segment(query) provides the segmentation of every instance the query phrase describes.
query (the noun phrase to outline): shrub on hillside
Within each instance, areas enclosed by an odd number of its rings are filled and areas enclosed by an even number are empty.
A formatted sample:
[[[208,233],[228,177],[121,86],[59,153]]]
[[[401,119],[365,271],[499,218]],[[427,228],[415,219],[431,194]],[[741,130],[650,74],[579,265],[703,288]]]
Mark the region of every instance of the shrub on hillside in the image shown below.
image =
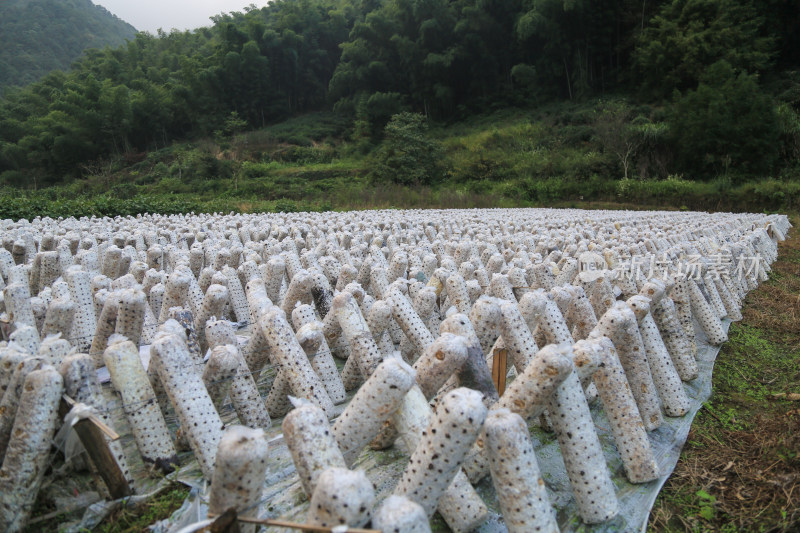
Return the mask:
[[[419,114],[405,112],[393,116],[385,128],[385,138],[372,158],[372,178],[378,182],[390,182],[403,185],[429,185],[441,181],[446,176],[446,168],[443,162],[443,152],[439,143],[426,136],[427,124],[425,117]]]
[[[769,96],[761,92],[755,76],[743,72],[737,74],[728,62],[721,59],[706,70],[697,89],[688,91],[676,99],[669,121],[671,133],[676,146],[678,163],[683,171],[707,178],[733,171],[742,176],[762,176],[771,172],[777,163],[778,156],[779,126],[774,104]]]

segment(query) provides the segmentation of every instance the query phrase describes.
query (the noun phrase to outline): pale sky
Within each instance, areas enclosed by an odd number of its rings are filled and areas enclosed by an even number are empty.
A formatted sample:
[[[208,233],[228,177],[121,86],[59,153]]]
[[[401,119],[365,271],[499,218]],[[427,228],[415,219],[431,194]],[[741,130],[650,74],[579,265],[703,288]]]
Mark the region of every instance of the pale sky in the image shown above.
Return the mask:
[[[138,30],[154,33],[160,28],[167,32],[173,28],[181,30],[193,29],[213,24],[208,17],[221,13],[227,13],[233,11],[243,11],[246,6],[254,4],[258,7],[264,7],[270,0],[93,0],[94,4],[101,5],[118,17],[132,25]]]

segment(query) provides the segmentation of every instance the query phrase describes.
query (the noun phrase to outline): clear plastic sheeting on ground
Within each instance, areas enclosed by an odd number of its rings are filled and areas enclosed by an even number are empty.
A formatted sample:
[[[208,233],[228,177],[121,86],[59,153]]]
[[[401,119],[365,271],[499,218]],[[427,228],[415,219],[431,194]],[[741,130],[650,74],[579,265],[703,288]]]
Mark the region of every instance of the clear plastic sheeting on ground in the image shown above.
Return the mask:
[[[608,466],[611,470],[620,504],[620,515],[605,523],[591,526],[583,524],[579,518],[556,437],[536,427],[530,427],[538,462],[548,488],[550,500],[557,510],[558,522],[562,532],[633,532],[646,530],[650,511],[661,488],[674,469],[696,413],[711,394],[712,368],[720,347],[708,345],[701,329],[697,326],[698,364],[700,371],[698,378],[684,385],[692,403],[689,413],[679,418],[666,417],[663,426],[648,434],[662,475],[659,479],[645,484],[631,484],[627,480],[600,402],[594,403],[592,414]],[[288,451],[280,436],[280,424],[276,423],[268,433],[270,439],[269,468],[259,507],[259,517],[276,518],[304,522],[309,503],[302,490]],[[169,477],[194,488],[184,505],[169,518],[151,526],[156,533],[176,533],[188,525],[204,519],[207,510],[202,474],[196,464],[190,464]],[[407,463],[408,453],[398,448],[399,442],[393,448],[382,451],[365,450],[352,468],[364,470],[375,485],[378,501],[389,496]],[[477,530],[481,533],[502,533],[506,531],[491,480],[488,476],[475,487],[490,509],[490,519]],[[441,532],[449,530],[437,514],[432,521]],[[293,531],[268,527],[268,531]],[[730,321],[726,320],[722,322],[727,330]],[[339,412],[345,408],[343,404],[336,407]]]
[[[696,326],[698,350],[697,357],[699,376],[694,380],[683,385],[691,401],[690,411],[682,417],[675,418],[665,417],[661,427],[649,433],[651,445],[662,476],[650,483],[638,484],[629,483],[625,477],[622,463],[609,430],[606,416],[599,401],[592,408],[592,414],[608,466],[612,472],[620,507],[619,515],[605,523],[590,526],[582,523],[578,516],[558,444],[554,436],[534,427],[531,432],[534,442],[538,462],[549,491],[550,501],[558,512],[558,522],[562,533],[573,532],[625,532],[646,531],[650,511],[660,490],[675,468],[695,415],[712,393],[712,371],[716,357],[721,347],[708,344],[700,328]],[[498,509],[490,481],[486,478],[478,487],[479,492],[491,509],[496,513]],[[498,533],[506,531],[500,516],[494,517],[478,530],[482,533]],[[727,332],[730,320],[722,320]]]

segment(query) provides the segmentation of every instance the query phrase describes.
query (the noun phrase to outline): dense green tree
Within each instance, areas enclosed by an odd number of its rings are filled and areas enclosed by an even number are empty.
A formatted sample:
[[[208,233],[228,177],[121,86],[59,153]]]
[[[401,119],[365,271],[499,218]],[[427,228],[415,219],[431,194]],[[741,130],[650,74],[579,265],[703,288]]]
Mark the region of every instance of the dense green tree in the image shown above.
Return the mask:
[[[388,93],[376,92],[368,97],[362,97],[358,103],[356,113],[356,135],[362,137],[367,137],[373,141],[379,141],[382,137],[384,129],[386,125],[392,117],[402,111],[404,106],[402,94],[397,93]]]
[[[110,13],[103,7],[95,5],[89,0],[3,0],[0,4],[0,93],[7,87],[13,85],[21,86],[33,82],[54,69],[66,69],[88,48],[101,48],[105,46],[118,46],[133,38],[136,31],[133,27]]]
[[[601,92],[615,89],[623,77],[631,49],[633,38],[641,28],[647,8],[646,2],[639,3],[623,0],[523,0],[523,4],[515,25],[515,34],[522,47],[521,64],[534,67],[538,93],[573,99],[583,98],[597,91]]]
[[[447,173],[443,161],[441,148],[437,142],[427,137],[427,120],[420,114],[404,112],[393,116],[385,128],[385,138],[374,156],[374,169],[372,175],[373,179],[380,182],[390,182],[403,185],[428,185],[441,181]]]
[[[8,133],[4,133],[0,171],[33,169],[52,178],[80,174],[82,163],[99,158],[117,157],[128,152],[163,147],[174,139],[205,135],[224,128],[226,119],[235,112],[252,128],[326,105],[328,84],[341,54],[339,44],[345,40],[355,20],[362,15],[353,3],[330,0],[279,0],[264,8],[217,16],[213,27],[190,32],[159,32],[155,35],[139,33],[122,48],[89,49],[68,74],[52,73],[23,90],[8,92],[0,102],[0,124],[8,124]],[[46,0],[32,0],[31,4],[42,3]]]
[[[331,96],[342,108],[353,107],[363,94],[384,93],[398,93],[404,95],[412,108],[428,116],[439,117],[452,115],[458,104],[462,103],[474,89],[486,89],[496,82],[498,73],[493,61],[488,60],[487,45],[482,41],[480,33],[499,29],[495,23],[478,24],[479,17],[472,2],[448,2],[444,0],[413,1],[409,0],[386,1],[379,9],[368,14],[363,22],[356,23],[347,42],[342,45],[342,57],[330,83]],[[469,12],[470,20],[460,18],[468,6],[474,9]],[[487,19],[491,18],[489,13],[483,12]]]
[[[604,117],[622,132],[639,132],[645,144],[635,162],[638,176],[664,175],[676,169],[701,178],[735,169],[749,174],[774,170],[797,156],[797,112],[800,107],[799,45],[800,9],[790,0],[277,0],[264,7],[216,16],[211,27],[185,32],[138,33],[121,46],[88,49],[64,72],[55,71],[22,88],[6,88],[0,100],[0,175],[36,177],[37,183],[78,176],[102,162],[139,158],[144,151],[164,148],[173,141],[208,137],[225,130],[232,115],[245,122],[241,129],[262,127],[292,116],[331,108],[352,125],[352,138],[364,153],[380,146],[382,159],[404,162],[410,156],[380,141],[391,134],[395,148],[405,132],[425,127],[410,120],[388,124],[391,117],[409,110],[431,120],[453,120],[496,107],[613,96],[654,98],[662,118]],[[0,4],[0,75],[19,76],[17,63],[1,63],[6,52],[23,61],[46,41],[43,34],[66,42],[84,27],[67,15],[58,27],[54,19],[65,9],[88,8],[90,0],[64,0],[48,11],[51,0],[11,0]],[[603,125],[588,116],[574,121],[585,143],[603,133]],[[11,40],[5,28],[18,28],[24,11],[26,31],[40,41]],[[442,175],[409,167],[411,181],[423,183]],[[623,176],[633,173],[630,150],[618,152]],[[765,118],[757,125],[748,98]],[[778,149],[767,145],[777,127]],[[664,116],[669,115],[670,137],[665,134]],[[692,134],[685,139],[677,133],[684,127]],[[776,127],[774,97],[780,104]],[[421,133],[408,139],[427,139]],[[679,96],[666,102],[677,89]]]
[[[694,89],[707,67],[722,59],[736,69],[754,73],[763,72],[770,66],[774,52],[774,37],[764,32],[765,19],[764,11],[756,8],[756,4],[748,0],[673,0],[664,5],[639,38],[639,45],[635,54],[635,65],[642,78],[642,85],[650,94],[661,97],[669,96],[673,90]]]
[[[595,128],[597,137],[604,149],[614,154],[619,161],[623,169],[623,178],[628,179],[630,170],[634,159],[644,142],[644,138],[632,123],[633,113],[629,106],[623,102],[608,102],[599,113],[595,122]]]
[[[676,99],[669,121],[671,132],[678,150],[678,163],[690,178],[705,178],[720,174],[734,173],[744,176],[766,175],[774,169],[778,155],[779,124],[771,98],[760,91],[755,76],[744,72],[739,73],[724,59],[710,66],[703,75],[696,90],[690,90]]]

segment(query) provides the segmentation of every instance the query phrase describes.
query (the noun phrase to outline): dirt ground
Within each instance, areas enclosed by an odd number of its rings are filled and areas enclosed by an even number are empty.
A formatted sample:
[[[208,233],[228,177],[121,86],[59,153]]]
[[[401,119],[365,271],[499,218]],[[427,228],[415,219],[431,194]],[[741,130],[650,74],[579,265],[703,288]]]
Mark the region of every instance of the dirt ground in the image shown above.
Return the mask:
[[[752,531],[777,532],[800,531],[800,235],[795,226],[786,242],[780,243],[779,258],[773,265],[770,279],[748,295],[743,310],[744,320],[732,325],[729,332],[730,341],[723,346],[714,369],[712,398],[699,412],[677,466],[661,492],[651,513],[649,527],[651,531]],[[792,222],[796,226],[800,223],[800,217],[794,216]]]

